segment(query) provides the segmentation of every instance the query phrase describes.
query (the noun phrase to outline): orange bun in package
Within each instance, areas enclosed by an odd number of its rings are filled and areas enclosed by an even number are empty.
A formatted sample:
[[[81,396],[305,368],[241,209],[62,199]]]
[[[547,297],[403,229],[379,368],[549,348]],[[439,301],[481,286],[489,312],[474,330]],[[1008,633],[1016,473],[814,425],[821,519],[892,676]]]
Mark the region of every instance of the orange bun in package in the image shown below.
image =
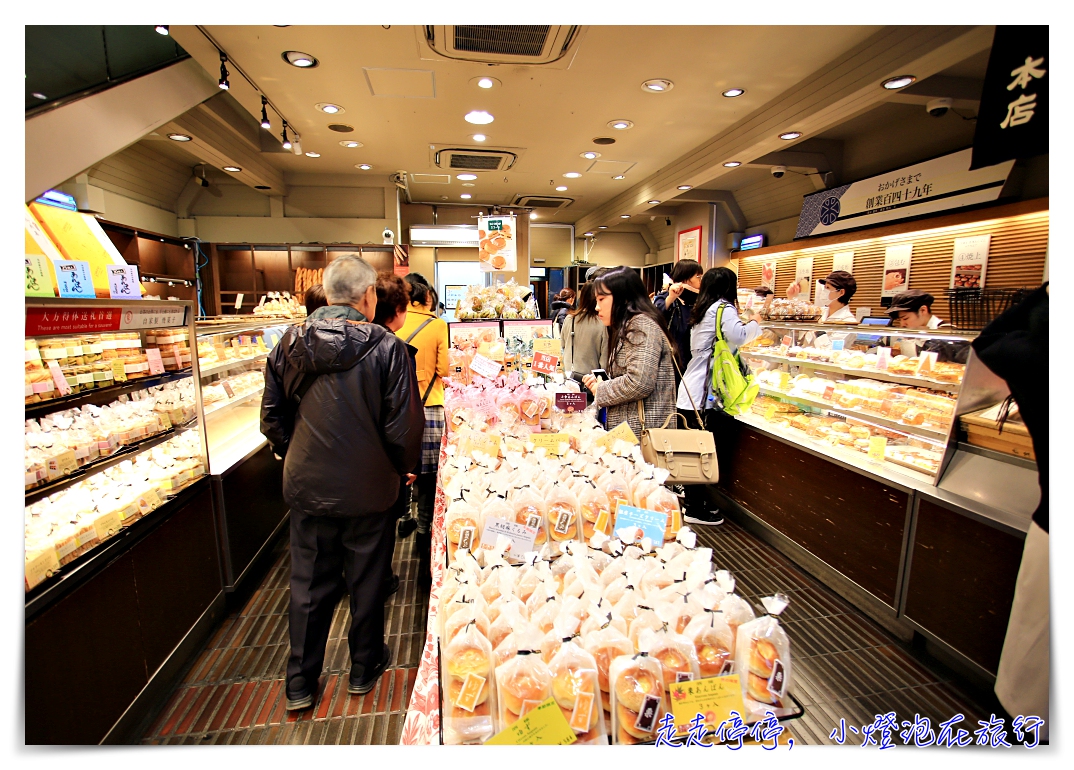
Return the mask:
[[[720,604],[719,608],[737,640],[737,630],[740,626],[753,620],[756,616],[749,603],[736,594],[730,592]]]
[[[584,745],[607,745],[607,731],[595,658],[581,646],[576,638],[564,637],[561,645],[549,664],[549,670],[552,676],[552,695],[568,723],[576,734],[578,743]]]
[[[645,631],[639,638],[639,644],[648,648],[650,658],[657,660],[662,665],[664,689],[670,691],[670,686],[678,681],[691,681],[700,678],[699,661],[693,644],[684,636],[663,627],[655,632]]]
[[[635,655],[618,657],[611,663],[609,671],[611,726],[612,742],[619,745],[630,745],[655,741],[663,714],[667,707],[661,664],[644,651]]]
[[[464,500],[455,500],[449,505],[445,514],[445,530],[449,555],[454,558],[455,552],[461,548],[473,554],[478,550],[480,543],[482,517],[477,507]]]
[[[552,677],[548,667],[540,657],[537,649],[539,637],[532,637],[525,639],[519,639],[519,648],[515,656],[495,669],[496,692],[498,700],[497,729],[504,730],[531,710],[538,706],[552,695]]]
[[[768,614],[741,625],[736,635],[735,658],[735,671],[739,674],[745,706],[755,719],[762,718],[766,712],[770,711],[779,717],[794,713],[789,694],[792,677],[792,666],[790,640],[777,618],[789,602],[785,595],[778,593],[774,596],[762,598],[762,602]]]
[[[645,500],[643,508],[667,515],[664,537],[664,542],[668,543],[674,540],[682,525],[682,515],[677,496],[671,490],[664,486],[658,486],[649,493]]]
[[[482,743],[496,733],[494,716],[496,703],[493,679],[493,659],[491,643],[478,630],[476,624],[468,624],[443,649],[443,706],[444,742],[449,745]]]
[[[691,620],[683,635],[693,643],[698,659],[701,678],[706,678],[726,675],[734,673],[734,635],[720,611],[704,610]]]
[[[601,488],[607,496],[611,508],[612,526],[614,531],[615,516],[620,503],[632,506],[632,501],[627,480],[623,474],[613,471],[609,471],[601,476],[597,482],[597,486]]]
[[[524,486],[514,494],[511,503],[513,509],[514,522],[539,530],[534,542],[535,547],[540,547],[548,541],[548,531],[545,502],[531,486]]]
[[[588,542],[597,531],[607,536],[611,535],[613,521],[611,504],[606,493],[593,482],[587,480],[577,486],[581,524],[583,538]]]
[[[598,685],[602,693],[602,705],[606,711],[611,712],[610,689],[610,667],[613,661],[620,657],[634,655],[633,645],[629,639],[612,621],[610,613],[604,616],[604,622],[602,626],[582,636],[582,647],[592,655],[597,665],[598,677]],[[590,616],[590,620],[600,620],[596,614]]]
[[[568,485],[556,484],[547,499],[547,516],[550,537],[556,541],[563,542],[575,539],[579,536],[579,501]]]

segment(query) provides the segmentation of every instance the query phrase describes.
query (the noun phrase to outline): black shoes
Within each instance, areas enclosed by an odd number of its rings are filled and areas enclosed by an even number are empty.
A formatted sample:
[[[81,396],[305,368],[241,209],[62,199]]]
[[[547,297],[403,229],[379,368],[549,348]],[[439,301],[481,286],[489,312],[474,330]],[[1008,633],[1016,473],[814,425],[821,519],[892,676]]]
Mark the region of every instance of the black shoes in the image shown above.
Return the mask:
[[[405,539],[417,530],[417,520],[410,516],[399,519],[397,526],[397,537],[400,539]]]
[[[356,695],[366,694],[373,689],[377,680],[388,667],[390,663],[391,653],[390,649],[386,643],[383,647],[383,658],[381,662],[369,672],[364,674],[359,678],[355,678],[353,672],[350,677],[347,690],[349,694]]]
[[[304,677],[298,676],[291,680],[286,687],[286,710],[290,711],[306,709],[313,705],[314,693],[314,689],[309,687]]]
[[[683,520],[685,523],[706,526],[716,526],[724,523],[724,517],[717,510],[708,511],[693,511],[683,514]]]
[[[400,581],[398,575],[392,574],[391,578],[385,582],[385,597],[391,596],[397,592],[400,584]]]

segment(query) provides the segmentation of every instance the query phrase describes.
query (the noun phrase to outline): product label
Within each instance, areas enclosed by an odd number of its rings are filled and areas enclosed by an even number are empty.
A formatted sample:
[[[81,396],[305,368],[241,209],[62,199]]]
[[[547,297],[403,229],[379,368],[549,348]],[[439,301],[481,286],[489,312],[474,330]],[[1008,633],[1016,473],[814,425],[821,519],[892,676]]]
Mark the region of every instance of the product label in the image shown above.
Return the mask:
[[[822,398],[825,401],[832,401],[834,394],[834,385],[827,385],[823,393]]]
[[[26,563],[25,568],[25,576],[27,587],[31,589],[56,573],[60,567],[57,555],[54,549],[50,548]]]
[[[577,742],[577,736],[553,698],[549,698],[536,707],[528,711],[513,724],[488,740],[485,745],[569,745]]]
[[[594,705],[595,699],[594,693],[590,691],[577,692],[576,699],[576,703],[571,715],[570,724],[571,728],[580,733],[588,732],[591,723],[592,711]]]
[[[65,396],[71,393],[71,389],[61,369],[56,361],[50,361],[48,367],[60,396]]]
[[[888,347],[879,347],[877,350],[878,361],[877,359],[876,369],[882,371],[886,371],[889,367],[891,356],[891,349]]]
[[[690,723],[700,713],[703,717],[705,727],[709,730],[715,730],[720,724],[729,719],[732,711],[745,715],[741,686],[738,675],[730,675],[701,679],[692,681],[671,683],[670,689],[670,700],[671,710],[677,735],[687,735],[690,731]]]
[[[654,732],[661,701],[660,695],[649,694],[644,696],[642,704],[634,725],[635,729],[644,732]]]
[[[603,437],[599,440],[598,444],[605,446],[610,450],[618,438],[637,446],[640,442],[630,427],[628,423],[624,421],[610,431]]]
[[[502,364],[487,357],[480,354],[476,354],[470,363],[469,368],[478,375],[491,379],[499,375],[502,368]]]
[[[533,359],[532,366],[532,370],[537,373],[551,375],[557,371],[559,363],[559,357],[545,353],[535,353]]]
[[[107,270],[111,299],[124,299],[141,300],[141,290],[139,282],[138,268],[133,265],[108,265]]]
[[[690,681],[694,678],[692,672],[687,671],[685,672],[676,672],[676,682],[681,682]]]
[[[531,514],[527,517],[526,526],[530,528],[540,530],[542,523],[542,517],[538,514]]]
[[[115,534],[120,530],[121,522],[119,515],[115,511],[96,518],[93,523],[94,529],[97,535],[98,539],[103,540]]]
[[[469,712],[473,712],[481,695],[484,690],[486,683],[486,678],[471,673],[466,675],[458,697],[455,704],[456,706]]]
[[[475,451],[479,451],[490,457],[495,458],[499,456],[499,437],[476,431],[469,431],[461,440],[459,446],[459,454],[473,457]]]
[[[776,659],[773,667],[773,671],[768,681],[767,688],[769,692],[779,698],[783,698],[786,683],[785,670],[781,660]]]
[[[549,454],[561,456],[569,449],[569,436],[565,433],[531,433],[530,438],[535,448],[544,447]]]
[[[97,542],[101,539],[97,535],[95,528],[86,528],[79,533],[78,538],[80,547],[92,544]]]
[[[881,461],[885,459],[885,455],[887,443],[887,438],[884,436],[874,436],[869,437],[868,457],[873,460]]]
[[[766,407],[764,414],[764,419],[767,421],[771,421],[774,419],[776,412],[776,408],[777,408],[775,404],[771,404]]]
[[[561,511],[552,530],[561,535],[566,535],[570,528],[574,515],[569,511]]]
[[[490,516],[485,520],[481,538],[481,547],[486,550],[493,550],[498,538],[501,534],[512,542],[506,551],[511,554],[520,555],[534,550],[534,543],[539,531],[539,527],[530,527]]]
[[[595,529],[605,534],[609,533],[610,515],[610,511],[606,509],[600,510],[600,512],[595,523]]]
[[[457,550],[471,551],[473,544],[473,538],[476,528],[472,527],[465,527],[460,530],[460,537]]]
[[[635,527],[641,530],[643,537],[647,537],[653,542],[654,546],[662,546],[667,524],[668,514],[621,504],[619,504],[616,513],[616,527],[617,531],[627,528]]]
[[[127,371],[125,367],[123,359],[116,359],[112,361],[112,367],[113,379],[117,382],[127,382]]]
[[[229,382],[225,380],[221,384],[223,389],[227,395],[229,399],[233,399],[235,396],[234,390]]]
[[[55,268],[59,287],[59,296],[66,298],[95,298],[95,291],[92,281],[90,263],[83,261],[54,260],[53,264]]]
[[[563,392],[561,393],[556,393],[554,398],[556,408],[569,413],[579,412],[585,409],[587,403],[587,399],[584,393]]]
[[[51,481],[69,475],[77,470],[77,459],[73,450],[66,450],[48,459],[48,479]]]
[[[151,375],[161,374],[165,371],[160,350],[157,348],[147,348],[146,353],[149,371]]]
[[[47,257],[39,254],[25,254],[25,296],[34,297],[54,297],[53,281],[47,263]]]
[[[143,516],[160,505],[161,501],[155,489],[150,489],[144,493],[138,498],[137,503],[138,509]]]
[[[561,340],[549,338],[537,338],[533,339],[533,353],[544,353],[559,357],[561,353]]]

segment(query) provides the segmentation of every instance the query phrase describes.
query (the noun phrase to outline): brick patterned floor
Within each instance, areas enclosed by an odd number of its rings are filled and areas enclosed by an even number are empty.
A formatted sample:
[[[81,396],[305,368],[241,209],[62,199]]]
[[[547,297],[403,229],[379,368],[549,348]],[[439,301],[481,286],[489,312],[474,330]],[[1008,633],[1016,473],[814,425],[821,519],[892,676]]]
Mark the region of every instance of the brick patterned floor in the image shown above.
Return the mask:
[[[278,558],[244,606],[228,615],[169,698],[160,714],[140,742],[144,744],[397,744],[425,639],[428,594],[419,595],[416,584],[417,560],[411,556],[414,541],[413,536],[397,543],[393,564],[401,586],[389,602],[386,619],[386,642],[392,650],[392,667],[381,677],[372,691],[360,697],[346,694],[349,662],[346,632],[349,622],[348,598],[344,596],[335,610],[321,682],[323,692],[313,708],[289,713],[285,711],[284,676],[288,652],[288,615],[290,559],[286,538],[277,546]]]

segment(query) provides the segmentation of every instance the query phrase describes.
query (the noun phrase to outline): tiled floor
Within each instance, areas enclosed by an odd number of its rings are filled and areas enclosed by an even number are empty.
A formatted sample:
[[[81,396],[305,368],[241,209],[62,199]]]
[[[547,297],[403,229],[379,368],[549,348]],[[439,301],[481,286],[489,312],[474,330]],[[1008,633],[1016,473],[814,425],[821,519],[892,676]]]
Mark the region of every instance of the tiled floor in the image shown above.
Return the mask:
[[[371,692],[363,696],[349,696],[346,691],[349,663],[346,631],[349,621],[348,598],[344,596],[335,612],[327,650],[321,695],[314,708],[288,714],[284,707],[284,672],[289,649],[287,619],[290,565],[286,539],[277,545],[278,558],[245,604],[227,617],[176,689],[140,743],[155,744],[397,744],[425,639],[428,594],[419,595],[416,584],[417,562],[411,553],[414,537],[398,542],[393,565],[401,586],[389,603],[386,621],[386,642],[392,650],[392,665]]]
[[[289,558],[284,540],[278,547],[279,557],[245,605],[228,616],[141,741],[145,743],[316,744],[397,744],[423,645],[428,596],[418,596],[415,581],[417,562],[411,557],[412,537],[398,544],[394,566],[401,579],[400,589],[391,602],[388,617],[388,643],[392,647],[394,665],[369,695],[349,697],[345,690],[348,667],[345,631],[348,620],[346,597],[337,609],[329,644],[321,697],[315,708],[289,715],[284,710],[283,677],[288,648],[287,625]],[[961,712],[967,720],[960,726],[971,734],[991,712],[990,704],[977,702],[937,666],[921,662],[904,645],[763,542],[730,521],[717,528],[699,527],[699,543],[713,548],[716,567],[733,571],[739,593],[760,610],[760,597],[782,590],[792,601],[781,617],[792,642],[794,694],[805,708],[805,716],[787,723],[797,744],[834,744],[830,736],[841,718],[846,719],[848,744],[862,742],[849,728],[872,724],[877,715],[895,711],[899,723],[918,714],[929,718],[936,733],[940,723]]]

